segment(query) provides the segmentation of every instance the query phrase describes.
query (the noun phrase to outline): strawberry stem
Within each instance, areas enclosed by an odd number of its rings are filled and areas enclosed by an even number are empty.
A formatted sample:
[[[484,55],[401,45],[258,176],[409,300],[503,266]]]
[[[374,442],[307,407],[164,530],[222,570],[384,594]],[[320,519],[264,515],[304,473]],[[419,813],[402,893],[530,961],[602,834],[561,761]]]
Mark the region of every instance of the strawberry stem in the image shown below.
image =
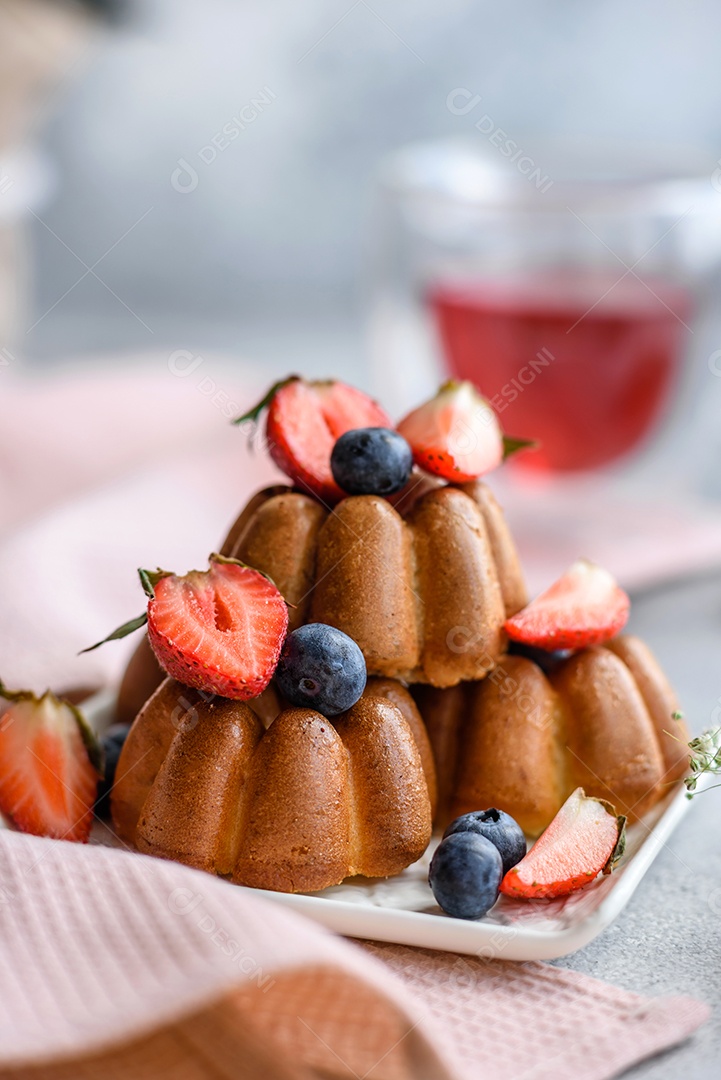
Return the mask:
[[[264,409],[268,407],[277,393],[288,384],[300,380],[300,376],[292,375],[275,383],[268,391],[258,404],[242,415],[230,421],[234,425],[239,425],[244,422],[249,421],[256,423]]]

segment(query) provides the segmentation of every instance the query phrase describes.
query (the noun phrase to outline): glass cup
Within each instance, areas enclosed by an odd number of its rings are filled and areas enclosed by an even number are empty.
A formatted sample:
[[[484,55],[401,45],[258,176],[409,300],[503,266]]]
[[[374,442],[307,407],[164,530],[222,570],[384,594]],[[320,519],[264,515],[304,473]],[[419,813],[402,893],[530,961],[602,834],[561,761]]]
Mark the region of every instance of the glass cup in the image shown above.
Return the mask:
[[[371,260],[371,349],[376,389],[399,413],[431,394],[444,377],[471,379],[491,402],[507,434],[538,439],[539,449],[518,456],[524,467],[556,473],[600,468],[644,444],[666,411],[721,258],[721,183],[712,163],[694,161],[689,153],[558,143],[522,151],[516,146],[479,140],[474,143],[447,141],[416,144],[400,151],[384,163],[378,188]]]

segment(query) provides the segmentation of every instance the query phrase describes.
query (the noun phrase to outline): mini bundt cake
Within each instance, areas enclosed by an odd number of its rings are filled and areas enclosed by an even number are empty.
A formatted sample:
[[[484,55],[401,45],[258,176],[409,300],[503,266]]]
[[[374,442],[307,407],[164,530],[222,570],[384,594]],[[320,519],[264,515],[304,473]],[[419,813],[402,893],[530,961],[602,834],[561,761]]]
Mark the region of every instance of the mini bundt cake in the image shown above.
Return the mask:
[[[678,716],[675,695],[650,650],[636,637],[620,636],[604,646],[592,646],[558,663],[547,673],[525,656],[507,655],[484,681],[447,690],[421,686],[412,688],[433,747],[439,788],[439,822],[443,824],[468,811],[494,806],[511,814],[529,835],[537,835],[548,825],[572,790],[581,785],[586,793],[610,801],[633,821],[642,815],[686,772],[688,732]]]
[[[313,710],[295,708],[282,710],[266,730],[249,703],[205,696],[168,678],[160,685],[135,720],[120,757],[112,797],[112,815],[118,837],[148,854],[171,859],[224,876],[239,884],[282,891],[317,891],[356,874],[383,878],[397,873],[422,855],[430,841],[432,813],[429,786],[435,803],[435,776],[429,744],[412,698],[402,686],[383,680],[369,686],[367,694],[346,713],[331,722]],[[268,700],[257,711],[267,712]]]
[[[345,497],[330,512],[318,500],[288,487],[273,487],[254,495],[234,525],[221,550],[270,576],[290,605],[290,629],[308,621],[329,623],[351,636],[364,652],[369,674],[444,687],[484,677],[503,653],[506,645],[503,622],[526,604],[526,594],[517,554],[503,515],[490,490],[480,480],[453,487],[415,478],[406,491],[392,501],[372,495]]]

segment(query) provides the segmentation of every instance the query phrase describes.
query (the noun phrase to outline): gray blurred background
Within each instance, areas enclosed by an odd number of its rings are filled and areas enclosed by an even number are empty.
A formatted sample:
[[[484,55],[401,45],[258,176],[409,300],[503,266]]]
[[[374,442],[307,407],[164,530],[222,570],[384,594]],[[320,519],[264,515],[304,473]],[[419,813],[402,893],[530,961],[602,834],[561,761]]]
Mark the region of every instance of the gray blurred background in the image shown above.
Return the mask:
[[[12,347],[34,363],[131,349],[210,348],[247,353],[281,370],[298,365],[294,350],[363,380],[361,335],[364,255],[371,181],[380,157],[400,144],[421,137],[468,133],[468,122],[446,109],[448,91],[462,85],[483,96],[483,108],[516,140],[559,133],[694,143],[721,155],[721,84],[717,78],[721,6],[709,0],[688,3],[549,0],[380,2],[317,0],[301,5],[284,0],[147,0],[126,6],[124,17],[88,41],[67,68],[40,130],[40,144],[55,175],[54,190],[29,226],[34,277],[31,303]],[[260,97],[255,117],[213,157],[212,138]],[[182,193],[170,182],[181,158],[197,171],[197,187]]]

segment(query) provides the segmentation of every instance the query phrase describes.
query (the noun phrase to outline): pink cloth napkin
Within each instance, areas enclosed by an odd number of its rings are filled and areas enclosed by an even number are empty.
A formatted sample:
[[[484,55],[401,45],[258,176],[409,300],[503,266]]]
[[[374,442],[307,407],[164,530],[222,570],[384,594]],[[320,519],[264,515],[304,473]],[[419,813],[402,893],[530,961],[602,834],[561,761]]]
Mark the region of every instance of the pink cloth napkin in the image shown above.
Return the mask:
[[[238,1076],[430,1077],[605,1078],[687,1037],[707,1018],[707,1006],[690,999],[647,999],[545,964],[510,964],[386,945],[351,945],[253,893],[186,868],[95,845],[84,847],[0,831],[0,1078],[141,1080],[165,1074],[184,1080]],[[134,641],[115,643],[81,658],[76,653],[143,608],[134,567],[161,565],[181,571],[201,564],[221,539],[249,492],[277,475],[265,459],[248,453],[243,436],[229,426],[227,414],[251,404],[268,379],[261,373],[206,361],[188,375],[175,375],[162,356],[124,374],[67,377],[39,382],[0,381],[0,507],[6,537],[0,545],[0,674],[10,686],[63,687],[116,681]]]
[[[191,1076],[324,1076],[381,1078],[519,1080],[602,1080],[690,1035],[709,1014],[705,1005],[687,998],[649,999],[613,988],[586,976],[542,964],[508,964],[387,945],[356,947],[252,892],[182,866],[100,846],[81,846],[5,832],[0,833],[0,1077],[22,1077],[29,1065],[73,1061],[71,1077],[108,1076],[107,1057],[116,1058],[117,1075],[137,1078],[152,1060],[155,1075],[177,1075],[171,1066],[190,1056],[201,1063]],[[260,1054],[256,1072],[222,1071],[241,1054]]]
[[[136,568],[161,566],[181,573],[206,564],[251,491],[283,478],[264,453],[250,451],[246,436],[228,420],[253,405],[267,388],[268,375],[237,364],[233,367],[207,359],[187,376],[174,376],[164,355],[113,373],[63,375],[43,380],[7,379],[8,369],[0,370],[0,538],[0,669],[5,682],[36,688],[116,683],[136,642],[133,637],[80,657],[77,653],[144,609]],[[173,361],[174,370],[189,370],[193,361]]]

